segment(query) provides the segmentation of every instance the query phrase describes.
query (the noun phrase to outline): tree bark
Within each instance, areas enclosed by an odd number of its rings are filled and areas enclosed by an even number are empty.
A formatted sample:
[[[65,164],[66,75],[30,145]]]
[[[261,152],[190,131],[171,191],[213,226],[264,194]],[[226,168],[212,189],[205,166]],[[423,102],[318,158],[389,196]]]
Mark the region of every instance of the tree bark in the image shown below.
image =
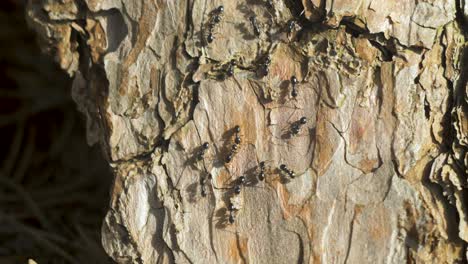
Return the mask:
[[[119,263],[458,263],[467,262],[468,222],[468,103],[466,35],[468,6],[460,0],[408,1],[384,0],[367,1],[269,0],[209,1],[92,0],[30,1],[28,8],[29,21],[39,34],[42,45],[74,79],[73,94],[79,109],[86,115],[88,143],[100,143],[115,173],[110,207],[102,228],[102,242],[108,254]],[[240,127],[240,145],[235,144],[235,125]],[[259,179],[261,161],[265,164],[265,180]],[[238,146],[230,162],[225,162],[233,145]],[[294,179],[281,165],[296,173]],[[298,126],[301,117],[306,117],[307,123]],[[202,151],[204,141],[209,143],[208,150]],[[246,176],[245,184],[240,184],[240,175]],[[291,82],[292,75],[299,81],[295,86]],[[241,194],[235,193],[238,184]]]

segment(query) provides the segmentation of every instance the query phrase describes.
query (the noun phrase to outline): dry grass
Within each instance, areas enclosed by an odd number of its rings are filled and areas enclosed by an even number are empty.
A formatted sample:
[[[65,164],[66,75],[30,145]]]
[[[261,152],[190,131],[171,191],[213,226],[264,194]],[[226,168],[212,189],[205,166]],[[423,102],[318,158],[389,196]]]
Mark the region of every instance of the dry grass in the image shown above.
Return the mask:
[[[12,0],[0,2],[0,137],[0,263],[27,263],[27,258],[32,258],[38,263],[108,263],[110,259],[105,255],[100,242],[100,228],[108,202],[108,193],[111,177],[105,162],[97,148],[89,148],[86,144],[81,117],[76,111],[70,96],[70,80],[45,56],[41,55],[35,44],[34,35],[25,24],[22,5]]]

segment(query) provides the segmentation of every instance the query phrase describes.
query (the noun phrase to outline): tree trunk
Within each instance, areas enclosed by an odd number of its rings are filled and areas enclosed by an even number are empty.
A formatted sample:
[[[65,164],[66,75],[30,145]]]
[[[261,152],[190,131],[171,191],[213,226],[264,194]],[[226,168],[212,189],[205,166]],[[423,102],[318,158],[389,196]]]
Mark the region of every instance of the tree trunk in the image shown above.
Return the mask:
[[[461,0],[407,1],[385,0],[365,1],[269,0],[215,1],[86,0],[30,1],[28,9],[29,22],[41,36],[42,46],[54,55],[61,67],[74,77],[73,94],[79,109],[86,115],[89,144],[100,143],[116,175],[109,210],[102,229],[102,242],[108,254],[119,263],[459,263],[467,259],[468,223],[468,118],[467,74],[468,55],[465,39],[468,6]],[[203,142],[210,144],[204,151]],[[259,177],[263,169],[265,179]]]

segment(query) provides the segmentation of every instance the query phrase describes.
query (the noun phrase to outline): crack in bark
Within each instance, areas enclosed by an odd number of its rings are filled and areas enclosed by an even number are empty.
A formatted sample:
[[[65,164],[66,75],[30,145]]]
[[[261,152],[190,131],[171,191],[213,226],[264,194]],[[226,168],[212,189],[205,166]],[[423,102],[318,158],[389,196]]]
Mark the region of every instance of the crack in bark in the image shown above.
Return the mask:
[[[304,253],[304,242],[301,236],[298,232],[294,231],[289,231],[295,234],[298,238],[299,242],[299,254],[297,263],[300,264],[305,263],[304,258],[305,258]]]
[[[215,213],[213,209],[210,213],[209,222],[209,232],[210,242],[210,246],[212,250],[216,260],[218,263],[218,257],[214,244],[214,239],[213,225],[214,215]]]
[[[360,171],[365,175],[366,174],[361,168],[357,167],[349,162],[347,158],[347,148],[348,148],[347,144],[348,144],[346,140],[342,134],[345,132],[340,132],[336,126],[335,125],[335,124],[327,120],[327,121],[335,130],[342,139],[344,143],[344,155],[343,159],[346,163],[347,164],[352,167]],[[358,177],[358,179],[361,178],[362,175]]]
[[[333,221],[332,220],[335,210],[337,199],[333,200],[332,208],[329,211],[328,217],[327,219],[327,223],[324,228],[321,240],[321,244],[322,248],[323,249],[324,244],[327,245],[328,243],[327,239],[329,229],[331,226]],[[323,255],[322,259],[327,259],[327,250],[322,250],[322,257]]]
[[[348,239],[348,247],[346,253],[345,259],[344,260],[344,264],[345,264],[349,261],[348,260],[350,254],[352,243],[351,243],[352,241],[354,225],[355,218],[356,216],[356,214],[353,210],[353,215],[350,224],[350,229]],[[345,205],[346,207],[346,202]]]
[[[236,239],[236,243],[237,249],[239,253],[239,255],[241,259],[243,262],[244,263],[249,263],[244,255],[242,250],[241,248],[240,241],[240,237],[238,232],[235,232]]]
[[[142,256],[140,250],[139,252],[138,244],[131,235],[126,225],[125,221],[121,221],[123,220],[118,213],[120,206],[120,203],[117,203],[117,208],[115,209],[110,209],[110,211],[114,213],[109,213],[110,217],[110,221],[114,222],[114,224],[108,226],[111,227],[111,226],[114,228],[111,228],[113,234],[117,233],[120,239],[118,242],[128,241],[128,245],[129,243],[133,249],[133,253],[134,251],[136,255],[136,260],[138,263],[142,263]],[[127,242],[122,245],[126,246]],[[117,219],[119,219],[119,222],[117,222]],[[115,228],[115,227],[119,227],[120,228]]]

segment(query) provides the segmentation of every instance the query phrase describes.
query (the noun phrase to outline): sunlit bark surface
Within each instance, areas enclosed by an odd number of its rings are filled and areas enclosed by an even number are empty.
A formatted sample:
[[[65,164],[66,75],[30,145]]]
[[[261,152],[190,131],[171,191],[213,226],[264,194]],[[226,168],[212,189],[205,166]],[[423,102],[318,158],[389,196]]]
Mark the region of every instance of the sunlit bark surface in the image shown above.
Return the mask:
[[[31,1],[29,5],[29,22],[42,38],[42,47],[52,54],[63,69],[74,77],[73,94],[79,108],[86,116],[88,142],[101,144],[115,173],[110,207],[102,229],[102,241],[108,254],[119,263],[461,263],[467,259],[468,221],[467,197],[468,139],[467,53],[465,39],[468,11],[465,1],[446,0],[402,1],[393,0],[329,1],[308,0],[296,1],[270,0],[213,1],[93,0]],[[265,180],[259,180],[261,161],[265,161]],[[281,163],[296,174],[293,178],[280,168]],[[228,164],[226,160],[235,143],[237,148]],[[240,175],[246,178],[236,195]],[[301,117],[307,118],[305,124],[298,125]],[[204,141],[209,143],[207,150],[202,152]],[[292,75],[298,80],[296,86],[291,83]],[[234,143],[237,134],[242,142]]]

